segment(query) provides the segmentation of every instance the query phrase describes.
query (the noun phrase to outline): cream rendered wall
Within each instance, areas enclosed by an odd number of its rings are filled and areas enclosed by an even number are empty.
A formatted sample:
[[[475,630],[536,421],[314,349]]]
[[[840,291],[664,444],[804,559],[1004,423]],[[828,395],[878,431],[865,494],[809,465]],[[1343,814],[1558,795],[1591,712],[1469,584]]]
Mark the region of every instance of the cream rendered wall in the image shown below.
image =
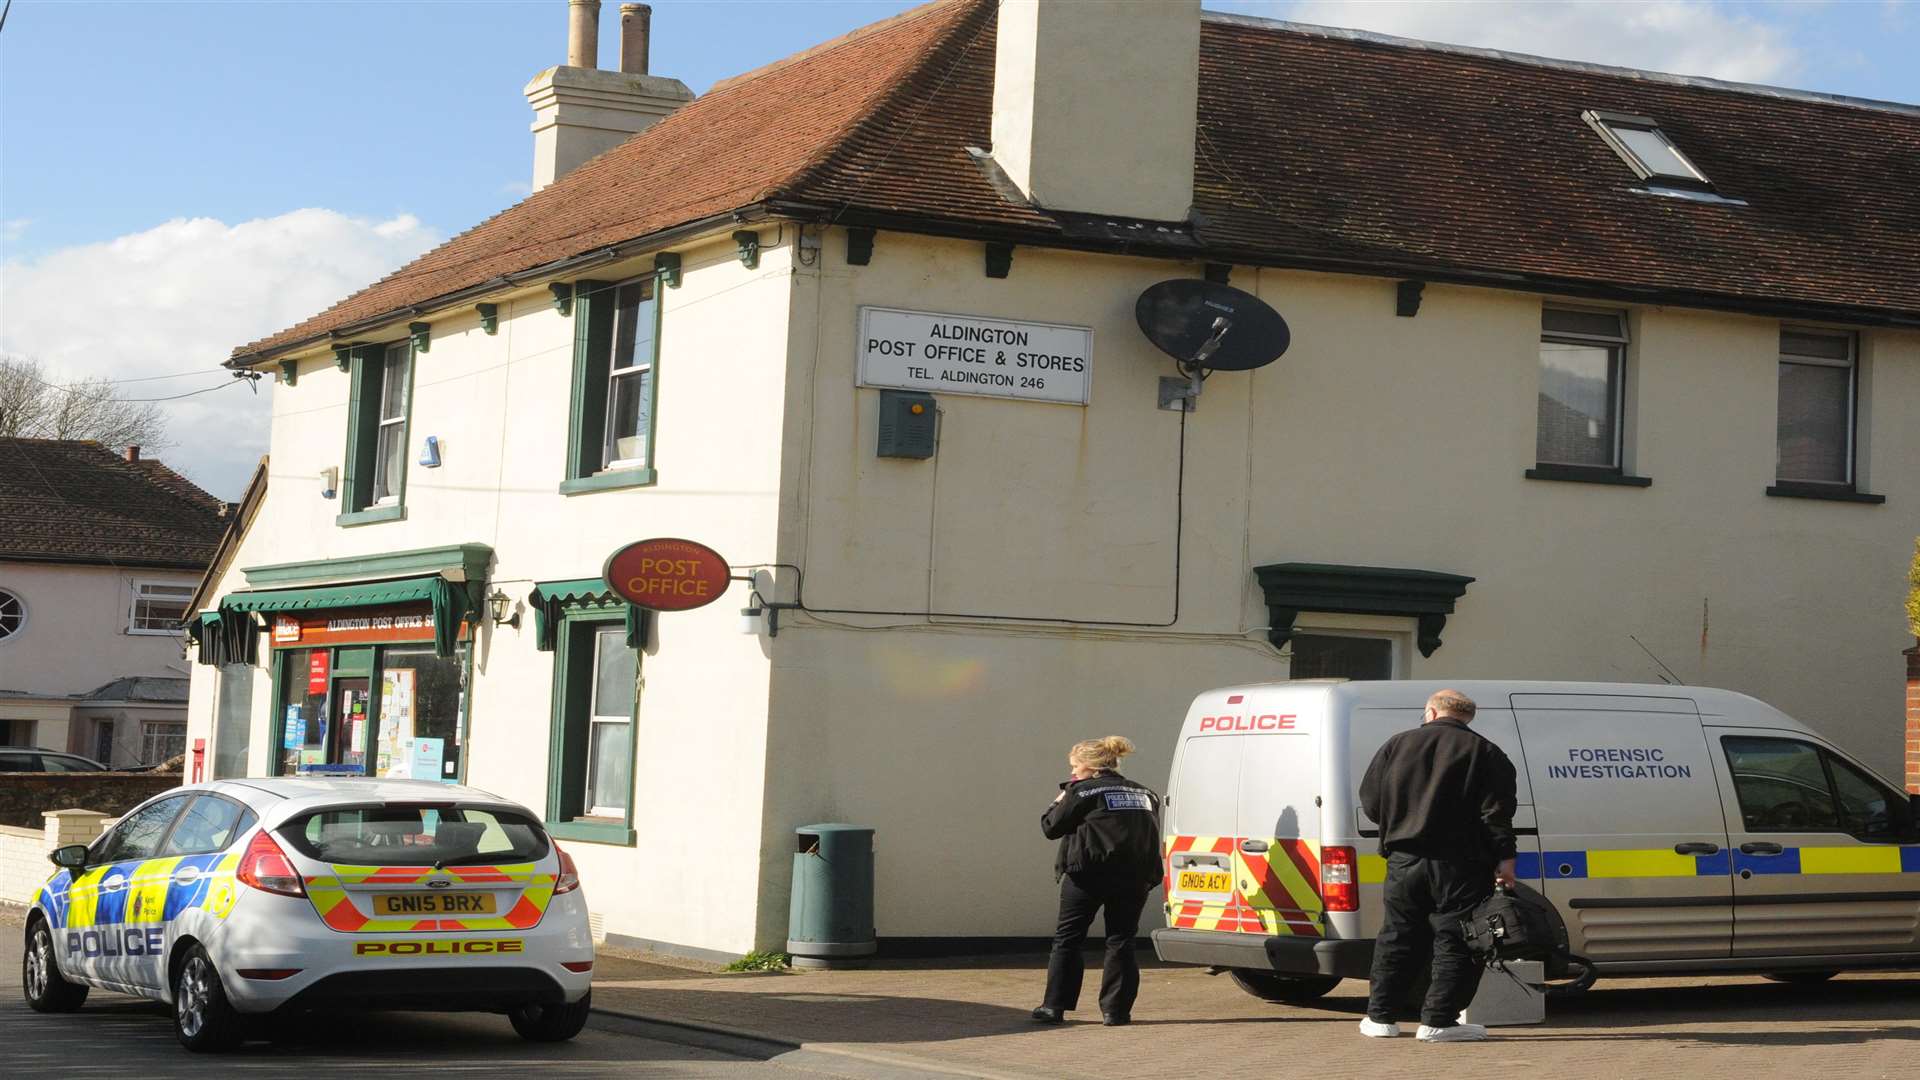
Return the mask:
[[[1036,829],[1071,741],[1118,731],[1141,745],[1127,772],[1163,788],[1181,713],[1195,691],[1230,681],[1285,678],[1287,664],[1263,642],[1266,610],[1250,568],[1287,560],[1421,568],[1475,576],[1432,659],[1411,656],[1412,678],[1660,679],[1632,634],[1688,681],[1745,690],[1812,722],[1892,776],[1901,699],[1899,596],[1920,486],[1920,334],[1871,330],[1871,489],[1888,497],[1885,507],[1772,498],[1777,321],[1653,307],[1633,311],[1629,469],[1654,479],[1649,489],[1532,480],[1540,296],[1430,285],[1417,318],[1394,316],[1394,282],[1359,277],[1241,270],[1233,283],[1261,294],[1290,320],[1294,346],[1274,367],[1212,377],[1187,428],[1180,620],[1172,627],[1073,627],[859,614],[786,615],[775,643],[762,938],[774,938],[794,825],[838,819],[877,826],[879,933],[902,936],[1041,934],[1052,928],[1051,848]],[[1155,408],[1156,380],[1173,369],[1133,325],[1133,299],[1151,282],[1198,272],[1174,263],[1017,249],[1008,280],[984,278],[979,245],[881,233],[869,267],[848,267],[832,239],[822,268],[796,277],[785,453],[793,495],[781,520],[781,561],[802,565],[809,607],[1163,622],[1172,614],[1173,516],[1180,415]],[[867,304],[1092,326],[1094,403],[1088,408],[940,395],[940,446],[931,462],[874,457],[876,391],[855,388],[856,308]]]
[[[652,536],[683,536],[708,543],[737,565],[773,560],[790,243],[768,228],[759,269],[743,268],[731,242],[683,247],[683,286],[664,290],[656,440],[657,485],[562,497],[574,323],[554,311],[545,287],[501,299],[498,334],[485,336],[471,311],[434,316],[430,352],[416,357],[404,520],[341,529],[333,522],[341,503],[320,498],[319,470],[342,463],[348,379],[325,354],[303,362],[297,386],[276,388],[269,491],[220,593],[246,587],[239,568],[476,542],[495,548],[492,582],[521,602],[534,582],[598,576],[606,556],[627,542]],[[768,671],[763,641],[737,629],[746,594],[739,586],[708,609],[660,616],[642,665],[635,773],[635,848],[568,841],[595,910],[611,933],[736,954],[753,948],[757,862],[737,841],[759,832]],[[536,651],[530,612],[518,628],[483,626],[476,646],[466,782],[544,810],[554,654]],[[215,679],[196,666],[190,738],[203,736],[212,723]],[[650,257],[577,275],[615,282],[651,267]],[[442,439],[442,468],[418,467],[419,444],[430,433]],[[261,702],[254,737],[257,769],[266,769],[266,704]]]
[[[0,562],[0,587],[21,597],[27,608],[27,620],[20,632],[0,641],[0,688],[52,696],[80,695],[122,676],[179,676],[185,673],[178,634],[133,634],[128,631],[135,580],[193,586],[199,577],[191,572],[38,563]]]

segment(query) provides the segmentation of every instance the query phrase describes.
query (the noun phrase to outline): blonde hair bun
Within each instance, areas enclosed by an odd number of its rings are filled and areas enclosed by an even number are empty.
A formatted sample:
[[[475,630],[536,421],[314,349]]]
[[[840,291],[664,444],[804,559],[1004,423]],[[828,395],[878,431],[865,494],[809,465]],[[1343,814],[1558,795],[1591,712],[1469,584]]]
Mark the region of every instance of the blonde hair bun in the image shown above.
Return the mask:
[[[1124,736],[1112,735],[1103,738],[1086,740],[1076,743],[1070,751],[1070,758],[1074,763],[1083,767],[1101,770],[1111,770],[1116,768],[1120,759],[1134,752],[1134,744]]]

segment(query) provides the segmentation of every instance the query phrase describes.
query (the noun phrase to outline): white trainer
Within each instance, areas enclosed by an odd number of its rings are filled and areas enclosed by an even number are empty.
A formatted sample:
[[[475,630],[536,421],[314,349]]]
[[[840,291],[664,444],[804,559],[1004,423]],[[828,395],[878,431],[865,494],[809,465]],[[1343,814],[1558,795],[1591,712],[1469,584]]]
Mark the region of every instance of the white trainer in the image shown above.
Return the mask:
[[[1359,1030],[1363,1035],[1373,1038],[1389,1038],[1401,1036],[1402,1032],[1397,1023],[1390,1022],[1384,1023],[1377,1022],[1369,1018],[1364,1018],[1360,1021]]]
[[[1433,1027],[1422,1024],[1418,1030],[1416,1037],[1420,1042],[1448,1042],[1481,1041],[1486,1040],[1487,1034],[1485,1026],[1476,1024],[1461,1023],[1445,1027]]]

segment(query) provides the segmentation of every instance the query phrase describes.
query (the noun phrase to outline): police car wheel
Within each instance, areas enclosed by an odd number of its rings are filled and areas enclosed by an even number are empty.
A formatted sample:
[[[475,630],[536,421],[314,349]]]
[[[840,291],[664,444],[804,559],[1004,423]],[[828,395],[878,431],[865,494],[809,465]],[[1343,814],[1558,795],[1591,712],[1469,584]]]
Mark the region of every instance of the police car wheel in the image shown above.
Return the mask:
[[[77,1010],[88,996],[88,987],[68,982],[59,971],[53,947],[52,935],[45,921],[36,918],[30,931],[22,966],[22,979],[26,1000],[30,1008],[38,1012],[67,1012]]]
[[[1289,975],[1253,969],[1231,969],[1229,973],[1235,984],[1247,992],[1263,1000],[1275,1002],[1305,1002],[1319,999],[1335,988],[1342,980],[1336,976],[1309,976]]]
[[[576,1003],[556,1005],[529,1005],[516,1007],[507,1014],[516,1032],[529,1041],[542,1042],[556,1042],[569,1040],[578,1034],[584,1026],[591,1008],[591,991]]]
[[[195,944],[180,966],[174,983],[176,1037],[185,1048],[198,1052],[217,1051],[230,1048],[240,1042],[243,1036],[242,1019],[227,1000],[216,969],[204,948]]]

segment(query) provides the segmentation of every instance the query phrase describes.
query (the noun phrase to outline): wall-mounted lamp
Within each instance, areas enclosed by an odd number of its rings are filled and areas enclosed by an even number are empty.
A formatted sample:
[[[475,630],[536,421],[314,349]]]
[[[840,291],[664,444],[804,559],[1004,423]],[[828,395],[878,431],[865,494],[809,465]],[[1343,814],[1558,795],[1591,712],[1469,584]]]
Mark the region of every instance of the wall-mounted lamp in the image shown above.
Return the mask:
[[[507,625],[519,629],[521,617],[518,611],[514,611],[509,615],[512,599],[497,587],[487,598],[487,602],[491,619],[494,625]]]
[[[419,464],[427,468],[437,468],[441,466],[440,442],[437,436],[429,435],[424,438]]]
[[[320,470],[319,475],[321,483],[321,496],[325,499],[336,499],[338,488],[338,467],[330,466]]]
[[[744,634],[751,635],[757,635],[762,627],[760,621],[765,611],[756,592],[750,601],[749,606],[741,609],[740,631]]]

